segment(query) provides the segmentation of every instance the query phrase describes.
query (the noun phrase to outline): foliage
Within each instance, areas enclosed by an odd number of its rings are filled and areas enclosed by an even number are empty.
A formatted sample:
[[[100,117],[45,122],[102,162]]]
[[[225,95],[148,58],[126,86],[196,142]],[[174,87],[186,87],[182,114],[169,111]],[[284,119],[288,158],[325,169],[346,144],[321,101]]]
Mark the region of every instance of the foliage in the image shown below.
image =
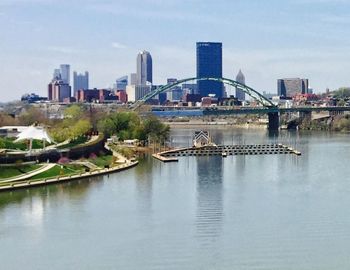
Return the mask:
[[[350,96],[350,88],[344,87],[343,87],[333,92],[333,97],[336,98],[342,99],[343,98],[349,98]]]
[[[170,127],[169,126],[162,123],[158,118],[154,116],[150,116],[144,121],[143,126],[143,132],[142,137],[147,136],[154,141],[160,142],[164,142],[169,136],[170,131]]]
[[[120,112],[111,114],[98,122],[98,130],[108,136],[115,135],[121,140],[130,139],[138,139],[141,141],[147,141],[150,139],[158,142],[162,142],[168,138],[170,130],[169,126],[165,125],[155,116],[151,116],[142,121],[136,113],[132,112]]]
[[[26,126],[28,126],[32,125],[36,123],[40,123],[42,124],[47,122],[47,120],[43,112],[39,109],[35,107],[31,106],[30,108],[25,111],[27,112],[22,113],[19,117],[19,124]]]
[[[136,113],[132,112],[121,112],[119,113],[113,113],[103,119],[99,121],[97,126],[99,131],[109,136],[113,135],[117,135],[121,140],[133,138],[133,134],[135,129],[140,125],[140,118]]]
[[[80,119],[82,117],[83,117],[84,112],[82,107],[78,105],[74,105],[67,107],[64,112],[64,117],[67,118],[75,120]]]
[[[70,140],[78,138],[82,136],[91,130],[92,126],[89,120],[84,116],[84,112],[82,108],[76,104],[65,109],[64,113],[65,119],[59,123],[53,128],[50,131],[50,133],[55,142],[62,142],[66,140]]]
[[[333,127],[334,130],[337,131],[347,132],[350,131],[350,118],[347,116],[336,120]]]
[[[18,124],[16,119],[9,115],[4,113],[0,113],[0,126],[13,126]]]

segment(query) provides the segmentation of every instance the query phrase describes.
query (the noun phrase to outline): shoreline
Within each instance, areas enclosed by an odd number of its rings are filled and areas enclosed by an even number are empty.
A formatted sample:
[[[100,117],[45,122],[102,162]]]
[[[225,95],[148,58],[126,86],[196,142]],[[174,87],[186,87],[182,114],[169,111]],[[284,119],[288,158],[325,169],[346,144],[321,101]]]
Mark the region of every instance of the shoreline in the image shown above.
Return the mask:
[[[116,166],[108,169],[108,168],[97,170],[95,171],[82,173],[74,175],[58,177],[34,181],[30,181],[30,180],[19,183],[13,183],[8,185],[0,186],[0,192],[12,191],[13,190],[28,188],[42,186],[51,184],[62,183],[72,181],[79,180],[91,177],[109,174],[114,173],[132,168],[138,165],[139,161],[134,161],[128,163]]]

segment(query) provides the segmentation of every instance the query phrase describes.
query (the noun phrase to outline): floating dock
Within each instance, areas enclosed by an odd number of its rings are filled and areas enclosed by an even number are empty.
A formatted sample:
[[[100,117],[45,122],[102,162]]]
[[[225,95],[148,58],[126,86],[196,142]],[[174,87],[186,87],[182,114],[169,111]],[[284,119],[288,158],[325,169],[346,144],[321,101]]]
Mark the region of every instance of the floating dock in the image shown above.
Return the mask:
[[[265,155],[288,154],[301,155],[301,152],[298,151],[289,146],[281,144],[263,144],[261,145],[211,145],[199,147],[183,148],[166,151],[155,154],[153,154],[153,157],[163,162],[173,162],[178,161],[177,157],[188,156],[218,156],[226,157],[230,155]]]

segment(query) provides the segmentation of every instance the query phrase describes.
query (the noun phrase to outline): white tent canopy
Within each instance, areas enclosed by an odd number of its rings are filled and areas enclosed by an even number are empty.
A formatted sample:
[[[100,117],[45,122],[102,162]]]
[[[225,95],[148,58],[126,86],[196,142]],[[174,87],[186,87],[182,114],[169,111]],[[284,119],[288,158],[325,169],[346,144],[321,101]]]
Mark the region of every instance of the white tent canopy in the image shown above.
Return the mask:
[[[43,127],[38,127],[30,126],[22,132],[18,135],[17,134],[17,139],[14,141],[17,142],[23,140],[35,140],[33,139],[39,140],[46,141],[49,143],[51,143],[53,141],[50,137],[46,131]]]

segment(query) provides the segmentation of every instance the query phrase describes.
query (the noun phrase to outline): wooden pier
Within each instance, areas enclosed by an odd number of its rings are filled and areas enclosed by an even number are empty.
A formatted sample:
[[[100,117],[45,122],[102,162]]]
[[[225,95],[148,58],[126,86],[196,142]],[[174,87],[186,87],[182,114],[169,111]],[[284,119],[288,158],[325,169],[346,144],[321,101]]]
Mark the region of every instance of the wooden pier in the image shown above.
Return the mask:
[[[173,162],[178,161],[177,157],[194,156],[218,156],[226,157],[232,155],[272,155],[281,154],[285,155],[288,154],[301,155],[301,152],[298,151],[289,146],[281,144],[264,144],[260,145],[212,145],[208,146],[185,148],[175,149],[168,151],[161,152],[153,155],[153,157],[163,162]]]

